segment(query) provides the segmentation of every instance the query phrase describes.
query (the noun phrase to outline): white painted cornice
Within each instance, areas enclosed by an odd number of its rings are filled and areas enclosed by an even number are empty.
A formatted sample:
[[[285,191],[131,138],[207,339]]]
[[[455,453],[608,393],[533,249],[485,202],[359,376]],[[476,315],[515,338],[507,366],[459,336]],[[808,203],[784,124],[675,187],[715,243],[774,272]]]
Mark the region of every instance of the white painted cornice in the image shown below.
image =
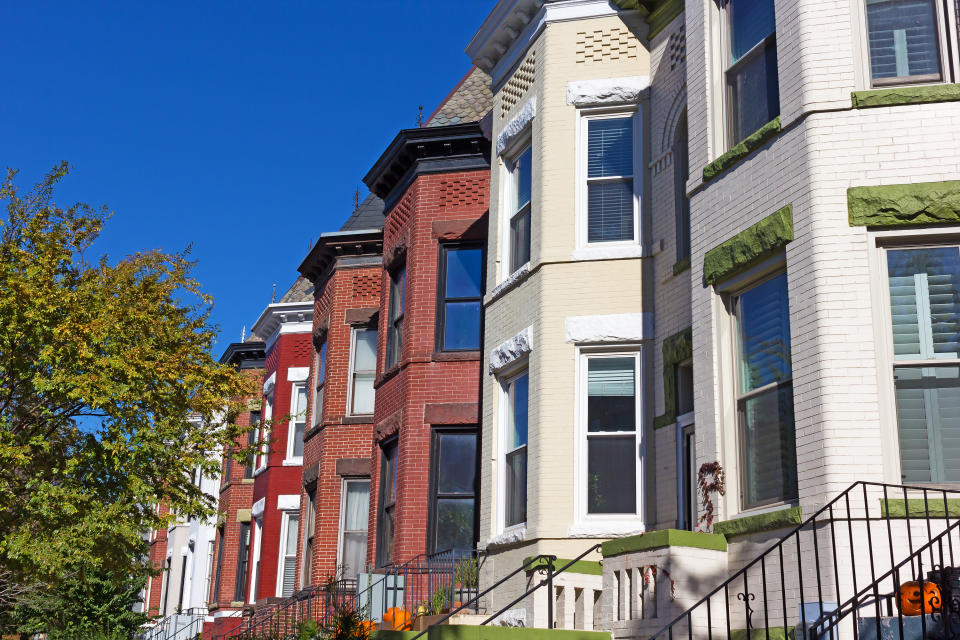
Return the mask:
[[[288,333],[308,333],[312,331],[313,309],[313,300],[308,301],[279,303],[272,303],[266,307],[254,325],[251,331],[260,336],[269,336],[265,343],[265,351],[269,352],[279,336]]]

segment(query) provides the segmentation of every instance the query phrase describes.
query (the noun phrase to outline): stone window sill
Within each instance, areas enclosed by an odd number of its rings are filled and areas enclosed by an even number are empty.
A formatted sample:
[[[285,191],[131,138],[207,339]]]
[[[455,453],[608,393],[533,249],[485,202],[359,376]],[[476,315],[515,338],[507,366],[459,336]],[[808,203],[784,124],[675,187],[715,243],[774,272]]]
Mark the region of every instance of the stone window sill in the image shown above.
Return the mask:
[[[936,85],[903,86],[851,92],[852,105],[854,109],[943,102],[960,100],[960,84],[934,84]]]

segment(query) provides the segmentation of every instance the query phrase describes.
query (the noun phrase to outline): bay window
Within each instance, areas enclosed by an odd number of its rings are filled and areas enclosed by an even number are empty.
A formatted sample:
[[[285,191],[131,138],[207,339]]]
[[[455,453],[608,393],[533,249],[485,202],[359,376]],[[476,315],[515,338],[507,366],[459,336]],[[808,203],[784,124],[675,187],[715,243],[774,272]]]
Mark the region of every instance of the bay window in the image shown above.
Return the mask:
[[[305,513],[303,563],[301,571],[301,588],[311,586],[313,558],[315,544],[316,522],[316,490],[315,488],[306,492],[307,497]]]
[[[478,244],[451,246],[441,245],[440,252],[439,295],[437,319],[437,342],[440,351],[479,350],[482,315],[483,279],[483,248]]]
[[[389,369],[400,361],[402,350],[402,336],[405,301],[406,267],[401,267],[390,274],[390,289],[388,303],[388,312],[385,369]]]
[[[475,514],[477,434],[475,429],[435,428],[432,434],[431,477],[431,499],[428,543],[432,552],[451,550],[470,550],[474,548],[475,530]]]
[[[781,272],[742,292],[732,300],[737,326],[738,347],[737,404],[741,458],[741,506],[747,508],[794,500],[797,496],[797,475],[793,401],[789,312],[786,272]]]
[[[299,526],[299,512],[284,512],[282,522],[278,572],[277,597],[291,597],[295,590],[296,555]]]
[[[315,397],[312,411],[313,413],[313,424],[318,425],[322,422],[323,414],[323,402],[326,372],[327,350],[327,342],[325,339],[316,352],[315,379]]]
[[[342,485],[339,554],[338,565],[342,567],[343,578],[354,580],[366,567],[367,536],[369,512],[370,479],[353,478],[344,480]]]
[[[505,526],[510,527],[525,523],[527,514],[527,471],[528,449],[529,373],[524,372],[506,382],[504,389],[506,404],[506,426],[504,454],[505,466],[504,486],[505,508]]]
[[[376,368],[377,332],[376,328],[355,327],[352,332],[351,359],[351,371],[349,395],[350,399],[350,415],[361,415],[372,414],[374,410],[375,396],[374,384]]]
[[[893,369],[902,477],[904,482],[960,482],[960,249],[956,246],[934,246],[886,250],[886,265],[889,291],[893,352]]]
[[[639,397],[640,353],[627,353],[583,354],[585,381],[583,387],[586,397],[581,404],[586,426],[585,433],[586,476],[584,483],[587,515],[639,515],[639,468],[640,402]]]
[[[382,567],[388,565],[392,562],[393,545],[396,521],[397,482],[398,476],[397,462],[398,442],[396,438],[383,444],[381,450],[380,483],[378,513],[377,550],[377,565]]]
[[[532,146],[528,146],[516,154],[506,164],[508,173],[505,205],[509,218],[508,232],[505,258],[511,274],[530,261],[531,253]]]
[[[780,114],[774,0],[723,0],[726,15],[728,48],[728,62],[726,70],[727,99],[730,110],[730,146],[740,142]]]
[[[873,86],[910,83],[938,82],[942,80],[942,55],[940,49],[940,35],[944,30],[945,18],[936,0],[866,0],[866,13],[871,77]]]
[[[582,133],[585,138],[581,143],[581,171],[585,178],[582,198],[581,211],[585,211],[585,243],[638,242],[639,184],[640,173],[638,165],[639,116],[637,112],[614,114],[584,115]]]
[[[307,399],[307,390],[306,383],[294,383],[291,389],[291,401],[290,420],[288,428],[288,439],[286,457],[286,461],[302,462],[304,443],[303,439],[306,425]]]

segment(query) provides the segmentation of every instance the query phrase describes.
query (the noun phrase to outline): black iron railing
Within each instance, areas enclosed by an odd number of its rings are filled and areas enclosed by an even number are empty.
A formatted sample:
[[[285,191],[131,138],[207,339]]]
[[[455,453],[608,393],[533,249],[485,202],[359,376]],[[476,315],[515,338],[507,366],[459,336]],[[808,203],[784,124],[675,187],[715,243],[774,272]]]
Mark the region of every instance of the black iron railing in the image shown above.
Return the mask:
[[[193,640],[200,636],[208,611],[206,607],[195,607],[169,615],[137,634],[137,640]]]
[[[893,623],[892,605],[893,595],[904,580],[924,580],[923,567],[941,570],[955,566],[954,546],[960,553],[960,540],[954,541],[960,524],[960,491],[858,481],[745,565],[651,636],[649,640],[776,640],[850,637],[856,640],[885,640],[890,634],[878,634],[861,639],[862,626],[878,630]],[[739,562],[734,555],[727,555],[731,565]],[[866,606],[873,606],[872,616],[867,616]]]

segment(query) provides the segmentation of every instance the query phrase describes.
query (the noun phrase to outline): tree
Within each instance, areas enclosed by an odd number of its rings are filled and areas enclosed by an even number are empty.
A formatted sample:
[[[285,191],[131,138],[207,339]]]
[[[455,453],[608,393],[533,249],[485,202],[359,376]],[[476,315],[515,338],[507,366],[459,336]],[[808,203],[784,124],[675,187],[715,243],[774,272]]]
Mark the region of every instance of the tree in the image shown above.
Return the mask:
[[[6,218],[0,218],[0,621],[15,603],[54,592],[67,582],[85,579],[85,575],[120,576],[143,573],[144,531],[165,526],[171,516],[158,516],[153,506],[165,501],[181,516],[213,515],[216,506],[191,481],[195,468],[210,476],[219,471],[218,455],[244,431],[230,420],[236,409],[230,401],[252,392],[250,380],[231,367],[217,363],[210,354],[217,330],[210,323],[211,300],[192,277],[189,249],[179,253],[144,251],[112,263],[105,257],[91,263],[85,258],[109,217],[107,210],[78,203],[63,210],[54,203],[53,188],[70,170],[62,162],[25,196],[19,194],[12,169],[0,188],[0,201],[6,201]]]

